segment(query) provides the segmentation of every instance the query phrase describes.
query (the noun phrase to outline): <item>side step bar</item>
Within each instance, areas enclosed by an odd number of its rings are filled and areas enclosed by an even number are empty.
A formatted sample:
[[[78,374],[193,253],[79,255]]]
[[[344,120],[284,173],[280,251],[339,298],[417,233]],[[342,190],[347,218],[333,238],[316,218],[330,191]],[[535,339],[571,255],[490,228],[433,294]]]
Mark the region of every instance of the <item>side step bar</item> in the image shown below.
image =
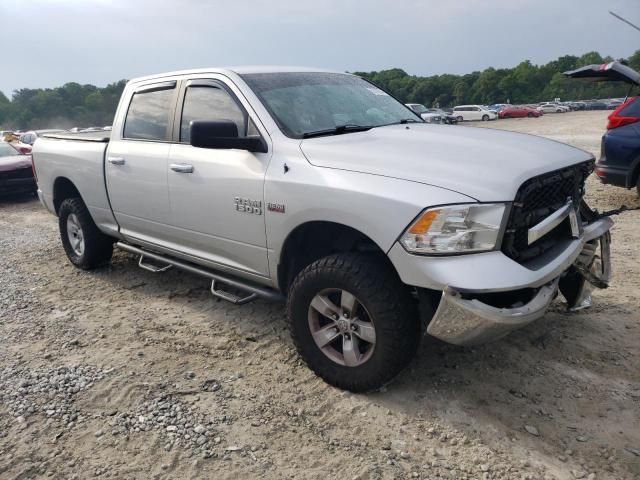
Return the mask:
[[[240,305],[247,303],[254,300],[258,297],[275,302],[284,302],[285,298],[283,294],[275,290],[247,283],[242,280],[214,272],[198,266],[170,257],[155,253],[121,242],[117,242],[115,246],[121,249],[140,256],[139,266],[155,273],[164,271],[171,266],[212,280],[211,289],[212,294],[217,297],[231,302]],[[245,297],[240,297],[216,287],[216,282],[221,283],[240,291],[248,293]],[[167,267],[159,268],[155,267],[149,268],[144,268],[150,266],[142,261],[146,258],[153,260],[161,264],[167,265]]]

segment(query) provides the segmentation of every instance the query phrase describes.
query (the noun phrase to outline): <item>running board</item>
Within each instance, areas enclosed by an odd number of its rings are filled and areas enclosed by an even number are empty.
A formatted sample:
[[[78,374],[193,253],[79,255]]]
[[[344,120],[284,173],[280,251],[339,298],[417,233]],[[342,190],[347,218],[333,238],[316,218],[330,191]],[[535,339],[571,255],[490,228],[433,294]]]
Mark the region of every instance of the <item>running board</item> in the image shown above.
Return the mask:
[[[243,305],[252,302],[259,296],[255,293],[248,293],[248,295],[241,297],[234,294],[226,291],[220,288],[216,288],[216,280],[212,280],[211,285],[211,293],[216,297],[227,301],[236,305]]]
[[[163,271],[172,266],[177,268],[212,280],[211,293],[217,297],[239,305],[245,304],[254,300],[258,297],[275,302],[285,302],[285,297],[281,293],[275,290],[247,283],[242,280],[221,274],[174,258],[159,254],[154,253],[122,242],[117,242],[115,246],[121,249],[140,256],[139,264],[141,267],[154,272]],[[216,281],[234,289],[247,293],[245,297],[240,297],[216,287]],[[150,269],[148,264],[143,263],[143,258],[149,259],[168,266],[160,268],[153,266]]]
[[[169,264],[165,265],[166,266],[161,267],[147,263],[144,263],[144,259],[146,258],[145,254],[141,254],[139,259],[138,266],[143,269],[144,269],[153,273],[161,273],[171,269],[173,265]]]

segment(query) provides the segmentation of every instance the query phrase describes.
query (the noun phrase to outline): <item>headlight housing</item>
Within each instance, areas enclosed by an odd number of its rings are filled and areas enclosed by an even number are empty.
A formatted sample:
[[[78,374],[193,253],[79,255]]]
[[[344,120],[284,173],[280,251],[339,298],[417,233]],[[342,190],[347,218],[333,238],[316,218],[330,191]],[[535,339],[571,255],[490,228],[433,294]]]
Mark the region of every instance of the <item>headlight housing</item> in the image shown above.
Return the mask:
[[[489,251],[496,248],[507,204],[498,203],[496,204],[468,204],[454,205],[430,208],[422,212],[403,234],[399,240],[406,250],[412,253],[431,255],[443,255]]]

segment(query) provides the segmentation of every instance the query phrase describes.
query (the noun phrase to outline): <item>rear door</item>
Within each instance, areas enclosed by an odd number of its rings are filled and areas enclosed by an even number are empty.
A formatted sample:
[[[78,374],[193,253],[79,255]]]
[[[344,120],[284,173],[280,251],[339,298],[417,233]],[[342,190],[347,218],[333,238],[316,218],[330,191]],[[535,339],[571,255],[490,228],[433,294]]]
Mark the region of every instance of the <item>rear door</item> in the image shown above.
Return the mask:
[[[170,241],[181,245],[184,252],[209,262],[215,267],[230,270],[234,273],[248,277],[265,277],[269,275],[264,214],[264,177],[271,153],[253,153],[245,150],[197,148],[190,145],[190,122],[197,120],[232,120],[237,126],[239,136],[262,136],[267,140],[267,133],[258,131],[259,122],[239,90],[224,77],[213,75],[207,78],[195,78],[185,81],[182,87],[175,118],[176,127],[174,141],[169,154],[168,183],[171,208],[171,224]]]
[[[105,173],[110,201],[113,212],[123,235],[154,244],[162,244],[167,235],[167,229],[170,222],[170,208],[167,181],[167,166],[173,123],[173,116],[177,95],[177,80],[142,84],[134,90],[128,105],[124,122],[118,125],[119,134],[112,139],[108,146]]]

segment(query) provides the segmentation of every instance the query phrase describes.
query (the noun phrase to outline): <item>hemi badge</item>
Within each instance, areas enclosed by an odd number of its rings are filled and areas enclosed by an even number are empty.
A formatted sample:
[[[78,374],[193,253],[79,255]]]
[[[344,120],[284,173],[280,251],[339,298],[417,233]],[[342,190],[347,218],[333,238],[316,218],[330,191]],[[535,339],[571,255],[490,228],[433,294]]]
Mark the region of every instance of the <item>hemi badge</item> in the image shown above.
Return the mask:
[[[283,204],[268,202],[267,205],[267,210],[270,211],[278,213],[285,213],[285,205]]]

